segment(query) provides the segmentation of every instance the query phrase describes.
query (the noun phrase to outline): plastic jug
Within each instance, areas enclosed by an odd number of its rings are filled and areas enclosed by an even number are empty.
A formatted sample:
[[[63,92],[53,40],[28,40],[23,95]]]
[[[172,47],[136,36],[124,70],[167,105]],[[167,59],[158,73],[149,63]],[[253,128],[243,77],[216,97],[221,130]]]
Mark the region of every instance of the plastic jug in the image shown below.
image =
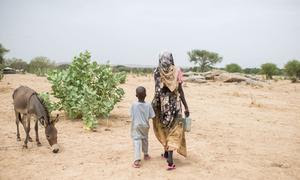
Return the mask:
[[[184,129],[186,132],[190,132],[191,130],[191,120],[192,122],[191,118],[187,117],[185,117],[184,120]]]

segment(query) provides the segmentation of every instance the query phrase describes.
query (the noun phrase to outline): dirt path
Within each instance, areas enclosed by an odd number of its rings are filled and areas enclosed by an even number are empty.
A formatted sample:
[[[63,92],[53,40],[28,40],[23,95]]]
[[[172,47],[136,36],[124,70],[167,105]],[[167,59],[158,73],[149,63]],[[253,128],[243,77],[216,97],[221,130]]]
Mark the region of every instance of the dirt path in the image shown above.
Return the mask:
[[[86,132],[82,127],[81,121],[76,120],[72,121],[63,117],[57,125],[59,142],[61,150],[58,154],[51,153],[42,128],[40,128],[40,139],[42,143],[42,147],[37,147],[35,143],[29,143],[29,149],[22,149],[22,142],[16,142],[16,129],[11,97],[13,89],[21,85],[26,85],[40,92],[50,91],[51,87],[46,78],[29,75],[7,75],[0,83],[0,180],[13,179],[300,179],[300,84],[292,84],[286,81],[275,82],[263,88],[258,89],[243,85],[214,83],[202,84],[188,84],[184,87],[191,113],[192,123],[192,132],[186,134],[188,149],[188,158],[184,158],[175,153],[176,170],[171,172],[165,171],[166,163],[159,157],[163,149],[156,139],[151,129],[150,134],[150,145],[149,149],[152,160],[143,163],[142,169],[135,169],[131,167],[133,155],[132,142],[129,135],[130,129],[129,107],[135,99],[135,88],[139,85],[145,86],[148,94],[147,101],[151,101],[153,94],[153,81],[151,77],[129,77],[127,83],[123,85],[126,93],[123,101],[117,105],[110,118],[109,125],[110,131],[106,131],[106,120],[100,120],[100,125],[97,132]],[[24,132],[21,128],[21,138],[24,139]],[[34,139],[33,128],[31,134]]]

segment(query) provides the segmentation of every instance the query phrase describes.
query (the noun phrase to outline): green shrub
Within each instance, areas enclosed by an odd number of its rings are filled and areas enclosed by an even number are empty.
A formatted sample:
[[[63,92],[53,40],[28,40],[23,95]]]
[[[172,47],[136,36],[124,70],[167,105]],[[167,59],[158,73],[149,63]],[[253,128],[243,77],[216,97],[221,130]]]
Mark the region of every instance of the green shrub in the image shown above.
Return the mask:
[[[111,67],[104,65],[99,65],[95,62],[91,62],[90,52],[80,53],[79,57],[74,57],[73,61],[66,70],[55,70],[48,74],[48,79],[52,85],[52,89],[54,97],[58,98],[59,102],[58,102],[64,111],[72,118],[82,118],[86,127],[89,129],[95,128],[97,124],[97,117],[102,116],[107,117],[114,107],[116,103],[120,101],[125,92],[120,88],[118,86],[123,79],[122,79],[118,73],[113,73]]]
[[[292,61],[288,61],[284,68],[284,69],[286,73],[291,79],[292,81],[296,82],[298,77],[299,80],[300,78],[300,62],[297,60],[290,60]]]
[[[44,76],[54,69],[55,67],[55,63],[48,59],[47,57],[40,56],[31,60],[31,61],[28,66],[28,72],[31,73],[35,74],[39,76]]]
[[[237,72],[242,72],[242,69],[238,64],[232,63],[227,65],[226,66],[225,70],[228,72],[232,73]]]
[[[4,67],[1,63],[0,66],[0,79],[1,81],[4,76],[3,73],[3,67]]]
[[[272,76],[277,74],[278,73],[278,69],[276,65],[272,63],[264,63],[266,64],[262,64],[261,67],[261,73],[266,75],[267,80],[268,79],[272,79]]]
[[[124,84],[126,82],[127,74],[126,72],[119,72],[118,74],[117,72],[117,77],[119,80],[120,84]]]
[[[296,83],[297,82],[297,78],[295,77],[291,77],[290,79],[292,83]]]
[[[22,70],[23,72],[27,71],[28,67],[28,66],[27,62],[21,59],[13,58],[5,60],[5,66],[7,66],[16,70]]]
[[[131,69],[132,68],[122,65],[116,65],[118,66],[114,66],[113,69],[114,72],[125,72],[130,73]]]
[[[258,68],[246,68],[242,70],[244,71],[243,72],[246,74],[258,74],[261,70]]]
[[[56,68],[60,70],[66,70],[69,66],[69,64],[61,64],[56,67]]]
[[[41,100],[43,101],[47,108],[50,114],[53,111],[58,110],[62,109],[61,108],[59,103],[52,102],[50,99],[50,96],[48,92],[42,92],[44,93],[39,93],[38,95]]]

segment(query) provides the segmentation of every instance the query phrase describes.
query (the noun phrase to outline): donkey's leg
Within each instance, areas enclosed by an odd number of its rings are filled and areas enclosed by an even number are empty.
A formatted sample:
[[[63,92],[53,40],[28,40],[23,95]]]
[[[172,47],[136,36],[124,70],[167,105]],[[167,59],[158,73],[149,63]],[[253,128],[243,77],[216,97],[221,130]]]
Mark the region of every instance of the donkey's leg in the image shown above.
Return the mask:
[[[28,141],[31,142],[33,142],[32,138],[30,136],[30,131],[31,129],[30,124],[31,118],[30,117],[32,116],[28,115],[27,122],[28,138]]]
[[[21,121],[24,128],[26,134],[27,134],[26,131],[29,131],[28,134],[28,140],[29,142],[33,142],[32,137],[31,139],[29,132],[30,132],[30,117],[32,117],[28,114],[23,114],[22,118],[20,115],[20,117]],[[27,129],[27,130],[25,129],[26,127]],[[27,119],[27,124],[26,122]]]
[[[19,125],[20,117],[21,116],[20,113],[19,113],[15,110],[16,121],[17,131],[17,141],[21,141],[19,129]]]
[[[24,118],[24,116],[22,122],[26,135],[26,136],[23,147],[25,148],[29,147],[27,145],[29,138],[30,126],[30,122],[31,116],[28,114],[26,115],[27,125],[26,122]]]
[[[30,116],[28,115],[25,117],[27,118],[25,119],[23,114],[22,121],[21,120],[23,127],[26,134],[26,139],[25,137],[23,148],[27,148],[28,138],[28,129],[27,131],[28,128],[26,126],[26,120],[27,119],[28,122],[28,117],[27,116]]]
[[[40,146],[41,146],[41,144],[39,140],[38,129],[38,120],[36,120],[35,125],[36,139],[37,145]]]

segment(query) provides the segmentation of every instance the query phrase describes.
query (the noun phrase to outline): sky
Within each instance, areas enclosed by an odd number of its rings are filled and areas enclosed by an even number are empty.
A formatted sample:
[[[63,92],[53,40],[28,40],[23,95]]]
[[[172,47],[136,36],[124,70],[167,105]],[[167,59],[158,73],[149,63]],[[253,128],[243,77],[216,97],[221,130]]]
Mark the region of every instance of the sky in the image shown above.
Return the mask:
[[[29,61],[37,56],[45,56],[58,63],[71,62],[73,57],[86,50],[91,51],[92,59],[104,64],[108,61],[112,64],[157,66],[159,53],[166,50],[172,52],[176,65],[184,67],[194,65],[189,60],[187,52],[193,49],[207,50],[218,53],[224,60],[216,66],[222,67],[230,63],[237,63],[243,67],[259,67],[262,63],[273,62],[282,68],[288,60],[295,59],[300,60],[300,0],[294,0],[166,0],[71,0],[0,0],[0,43],[11,51],[4,57],[8,58],[15,57]]]

